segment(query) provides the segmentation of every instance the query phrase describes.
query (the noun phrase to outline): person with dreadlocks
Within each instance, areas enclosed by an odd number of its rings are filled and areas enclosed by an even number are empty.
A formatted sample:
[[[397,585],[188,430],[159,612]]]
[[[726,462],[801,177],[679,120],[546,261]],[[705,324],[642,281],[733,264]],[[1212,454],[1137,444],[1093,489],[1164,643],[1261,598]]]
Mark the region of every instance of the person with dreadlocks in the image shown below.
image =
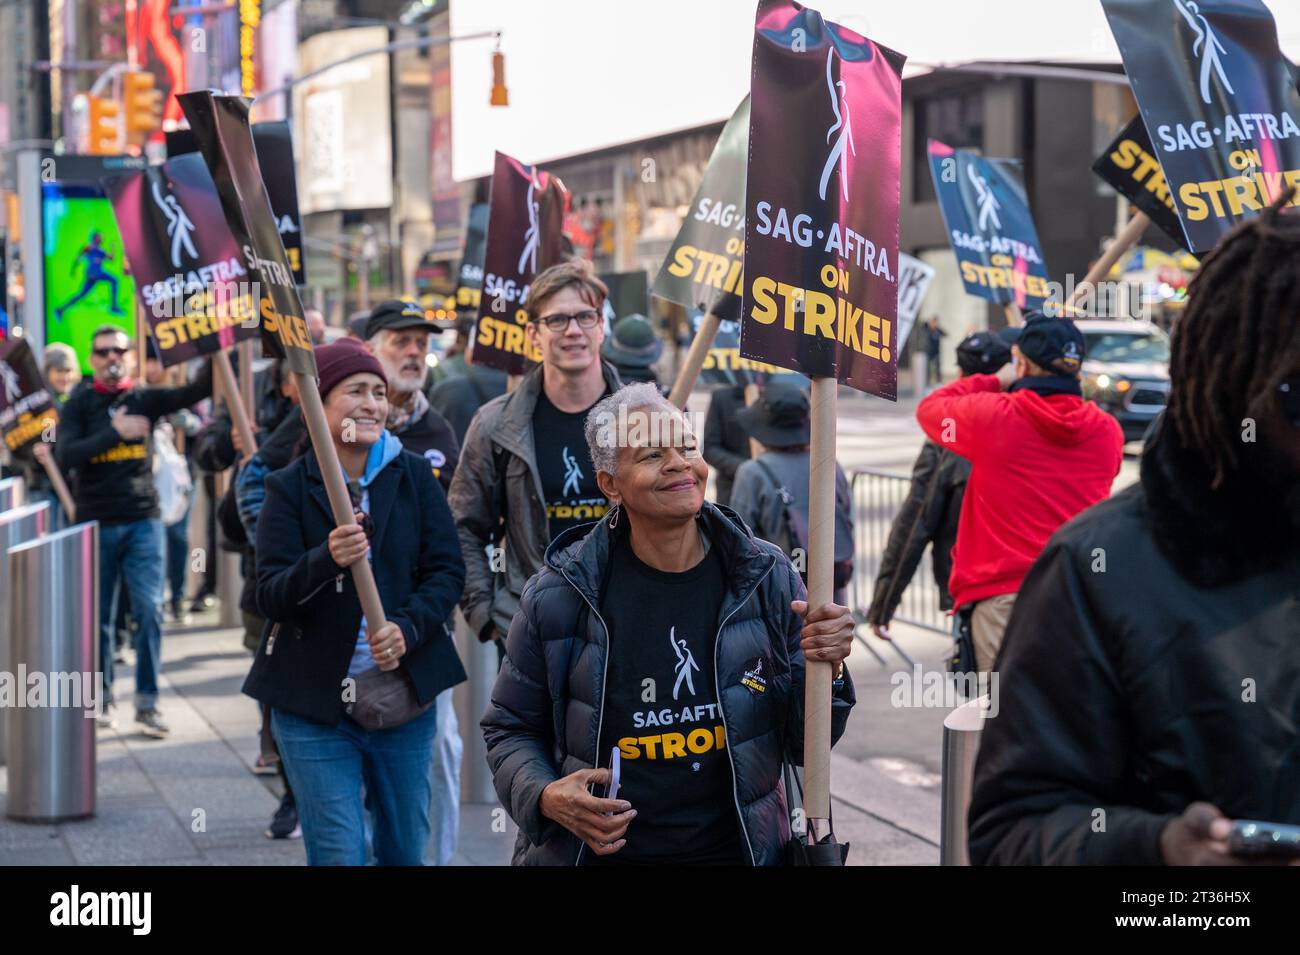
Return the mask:
[[[1143,454],[1140,483],[1086,512],[1057,532],[1024,581],[999,659],[1002,682],[999,714],[984,724],[969,816],[970,856],[975,864],[1230,864],[1248,861],[1227,848],[1232,818],[1300,825],[1300,519],[1300,215],[1279,213],[1281,203],[1232,231],[1204,261],[1173,339],[1170,401]]]

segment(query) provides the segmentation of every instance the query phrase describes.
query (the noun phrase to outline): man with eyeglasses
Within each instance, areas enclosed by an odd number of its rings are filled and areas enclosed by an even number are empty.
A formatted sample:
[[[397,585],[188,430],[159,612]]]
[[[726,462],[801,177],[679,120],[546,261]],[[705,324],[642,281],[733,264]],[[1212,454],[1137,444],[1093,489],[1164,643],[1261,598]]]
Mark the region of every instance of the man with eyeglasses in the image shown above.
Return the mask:
[[[95,376],[77,387],[61,411],[56,449],[57,461],[71,474],[77,521],[99,521],[101,698],[107,703],[99,725],[111,728],[116,725],[112,712],[113,654],[112,642],[118,575],[126,589],[136,627],[136,722],[142,734],[163,739],[170,731],[156,707],[161,659],[162,587],[165,539],[153,477],[151,434],[157,420],[210,396],[212,388],[210,362],[189,385],[171,388],[143,387],[132,379],[135,357],[129,337],[117,326],[105,325],[94,331],[89,361]]]
[[[608,505],[597,484],[583,430],[587,413],[599,400],[622,385],[614,368],[599,357],[604,337],[603,308],[608,292],[586,261],[574,259],[540,272],[527,291],[528,339],[541,355],[541,363],[521,379],[516,389],[485,404],[471,422],[448,498],[458,527],[468,575],[460,605],[471,628],[483,641],[499,640],[507,633],[525,583],[542,566],[544,551],[554,537],[570,526],[601,519]]]

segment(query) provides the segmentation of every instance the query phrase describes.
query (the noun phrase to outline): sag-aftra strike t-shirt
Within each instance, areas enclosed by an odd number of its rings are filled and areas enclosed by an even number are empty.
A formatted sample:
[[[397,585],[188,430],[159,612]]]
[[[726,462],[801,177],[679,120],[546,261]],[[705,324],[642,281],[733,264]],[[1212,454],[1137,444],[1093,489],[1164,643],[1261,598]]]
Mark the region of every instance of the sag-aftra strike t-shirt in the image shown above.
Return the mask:
[[[584,432],[584,428],[589,409],[577,412],[565,412],[553,406],[543,390],[539,392],[533,420],[534,448],[547,511],[549,539],[553,540],[563,531],[575,525],[599,520],[606,512],[608,504],[597,483]]]
[[[683,573],[667,573],[650,568],[635,556],[625,534],[618,534],[613,549],[599,611],[609,630],[609,658],[597,765],[608,768],[613,747],[621,752],[621,780],[618,798],[626,799],[638,813],[629,826],[625,848],[610,856],[582,855],[586,864],[741,864],[745,861],[722,718],[717,703],[714,660],[718,616],[726,590],[724,569],[716,548],[710,548],[701,563]]]

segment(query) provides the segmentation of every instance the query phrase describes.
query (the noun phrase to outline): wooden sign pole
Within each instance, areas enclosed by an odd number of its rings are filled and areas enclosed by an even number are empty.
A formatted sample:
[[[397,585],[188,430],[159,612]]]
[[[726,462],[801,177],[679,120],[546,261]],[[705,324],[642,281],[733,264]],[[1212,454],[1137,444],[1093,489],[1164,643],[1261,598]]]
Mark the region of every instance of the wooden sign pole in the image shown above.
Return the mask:
[[[831,378],[812,378],[809,510],[808,602],[810,610],[833,600],[833,578],[836,476],[836,410],[838,382]],[[808,659],[805,666],[804,805],[807,820],[830,818],[830,777],[832,664]]]
[[[356,519],[342,470],[325,415],[317,382],[314,376],[296,372],[302,411],[319,464],[336,525],[354,524]],[[350,568],[366,621],[366,629],[372,634],[386,624],[386,618],[369,559],[361,559],[353,563]],[[401,659],[395,659],[390,663],[376,663],[382,671],[396,669]]]
[[[710,312],[704,315],[686,357],[669,394],[669,402],[675,407],[684,409],[697,380],[702,366],[716,338],[720,322],[717,316]]]
[[[1070,300],[1067,312],[1073,311],[1086,295],[1089,288],[1095,288],[1096,284],[1104,278],[1120,257],[1139,241],[1151,223],[1150,217],[1138,210],[1128,223],[1115,237],[1075,290]]]
[[[256,452],[257,447],[253,431],[236,382],[234,373],[228,352],[222,349],[213,355],[213,362],[224,400],[231,415],[233,426],[238,429],[244,448],[241,460],[245,461]]]
[[[1020,308],[1015,302],[1004,305],[1004,315],[1009,326],[1013,327],[1017,327],[1023,324],[1023,316]]]
[[[758,385],[753,383],[745,385],[744,392],[744,400],[747,407],[753,405],[758,399],[760,394]],[[757,458],[763,451],[762,443],[751,437],[749,443],[751,458]]]
[[[75,524],[75,505],[69,489],[58,465],[51,452],[48,456],[44,456],[40,462],[47,475],[67,517],[67,521],[69,525]]]

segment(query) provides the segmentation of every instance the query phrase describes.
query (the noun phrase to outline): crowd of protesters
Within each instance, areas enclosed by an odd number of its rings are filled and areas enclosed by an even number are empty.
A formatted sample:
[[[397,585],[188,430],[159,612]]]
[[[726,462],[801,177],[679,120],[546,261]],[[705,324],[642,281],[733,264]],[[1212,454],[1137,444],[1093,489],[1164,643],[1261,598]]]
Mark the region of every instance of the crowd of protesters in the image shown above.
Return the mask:
[[[100,521],[100,651],[106,699],[111,700],[118,599],[128,604],[135,649],[135,720],[140,733],[167,736],[158,698],[165,579],[174,615],[182,614],[189,497],[173,501],[157,477],[183,443],[182,469],[233,473],[213,511],[223,539],[242,554],[244,641],[254,658],[244,689],[263,709],[258,772],[282,774],[286,793],[266,834],[304,839],[309,864],[447,864],[458,840],[461,740],[450,692],[467,678],[452,635],[458,624],[495,649],[499,671],[481,727],[499,799],[519,828],[516,864],[780,864],[791,834],[789,767],[802,765],[805,659],[833,664],[831,740],[842,735],[856,692],[845,665],[859,621],[846,605],[855,549],[847,480],[836,467],[835,599],[816,608],[807,601],[809,395],[779,378],[748,397],[742,383],[715,390],[702,436],[665,397],[653,370],[663,345],[641,315],[606,323],[606,286],[577,258],[543,271],[529,289],[526,333],[541,362],[515,382],[472,363],[472,323],[458,323],[456,345],[435,376],[428,373],[429,324],[421,307],[393,299],[351,319],[348,337],[316,349],[320,396],[356,520],[336,525],[291,374],[275,362],[255,377],[252,448],[220,405],[201,420],[165,420],[209,398],[213,371],[203,361],[180,383],[137,383],[133,342],[115,325],[97,329],[90,344],[92,379],[76,384],[76,355],[51,345],[43,368],[62,415],[53,456],[71,477],[77,519]],[[1272,211],[1237,228],[1202,264],[1174,338],[1169,406],[1145,444],[1139,484],[1110,497],[1124,449],[1119,424],[1081,394],[1085,341],[1071,320],[1030,312],[1021,328],[969,335],[956,349],[961,377],[928,390],[916,410],[926,438],[862,619],[882,639],[927,545],[956,636],[970,635],[970,669],[1001,676],[1000,713],[984,727],[970,814],[971,858],[978,863],[1186,863],[1240,861],[1226,850],[1230,818],[1300,822],[1295,716],[1300,712],[1300,616],[1300,218]],[[368,560],[387,620],[369,624],[351,570]],[[921,344],[936,367],[941,331],[931,322]],[[39,467],[27,468],[35,497],[50,495]]]

